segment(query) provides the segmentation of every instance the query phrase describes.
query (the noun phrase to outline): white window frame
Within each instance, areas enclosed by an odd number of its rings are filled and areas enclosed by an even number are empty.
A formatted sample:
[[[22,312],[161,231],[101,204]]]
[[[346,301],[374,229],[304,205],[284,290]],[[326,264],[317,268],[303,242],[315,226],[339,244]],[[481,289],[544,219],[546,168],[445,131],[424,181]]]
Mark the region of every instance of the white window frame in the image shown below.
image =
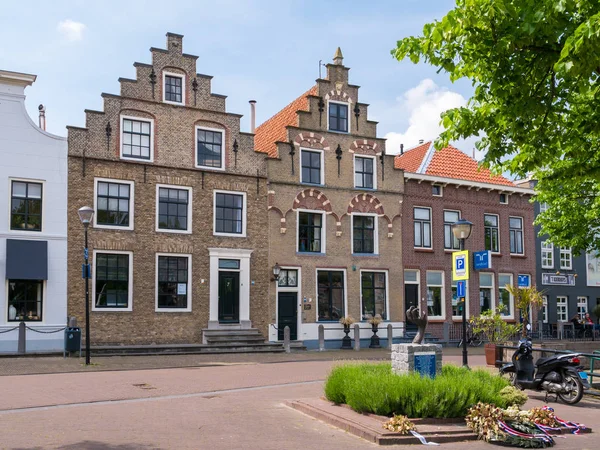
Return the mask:
[[[520,227],[521,235],[521,240],[522,252],[520,253],[516,253],[510,252],[510,255],[522,256],[525,255],[526,250],[525,247],[525,243],[524,222],[524,218],[520,216],[509,216],[509,247],[510,245],[510,232],[512,229],[517,230],[519,230],[510,226],[510,219],[520,219],[521,223],[521,229]]]
[[[318,282],[318,272],[321,271],[331,272],[332,271],[339,272],[343,272],[344,286],[344,313],[343,317],[346,317],[348,314],[348,285],[347,272],[345,268],[337,268],[319,267],[315,267],[315,321],[322,323],[336,323],[336,321],[325,320],[319,321],[319,309],[318,305],[319,297],[318,293],[319,289]]]
[[[45,199],[46,193],[46,184],[45,180],[14,177],[8,177],[8,195],[7,202],[8,206],[7,223],[7,232],[11,234],[22,235],[26,235],[30,236],[45,232],[45,222],[46,208],[45,210],[46,203]],[[42,184],[41,227],[39,231],[15,230],[11,229],[12,211],[12,181],[21,182]]]
[[[354,186],[356,189],[369,190],[377,190],[377,160],[375,156],[366,155],[358,154],[354,154],[353,159],[353,168]],[[370,187],[361,187],[356,185],[356,157],[360,158],[373,160],[373,187],[369,188]]]
[[[543,203],[539,203],[539,209],[540,213],[546,212],[548,210],[548,206],[547,202],[541,202]]]
[[[557,313],[557,322],[561,322],[565,323],[569,321],[568,302],[568,297],[566,296],[558,296],[556,297]],[[560,320],[559,305],[564,306],[565,310],[565,312],[564,316],[565,320]]]
[[[351,103],[347,102],[332,100],[328,100],[326,105],[327,123],[327,131],[332,133],[347,134],[351,134],[352,126],[351,120],[352,112]],[[330,123],[329,105],[330,103],[346,105],[348,109],[348,129],[346,132],[342,131],[332,130],[330,128]]]
[[[93,250],[93,257],[91,274],[92,280],[92,296],[91,300],[92,306],[92,311],[103,312],[133,312],[133,251],[103,250]],[[96,279],[95,274],[97,258],[97,254],[126,254],[129,258],[128,290],[128,308],[109,308],[96,307]]]
[[[42,281],[42,307],[41,311],[42,319],[41,321],[32,321],[24,320],[25,323],[29,323],[32,326],[38,326],[46,324],[46,315],[47,285],[48,280],[25,280],[28,281]],[[6,278],[5,283],[5,300],[6,298],[5,307],[3,312],[4,316],[0,321],[0,325],[1,324],[12,327],[18,321],[9,321],[8,317],[10,305],[8,300],[9,298],[9,285],[10,279]]]
[[[324,150],[308,148],[304,147],[300,147],[299,156],[299,179],[301,184],[305,184],[311,186],[325,186],[325,172],[324,167],[325,163],[324,158]],[[318,184],[305,181],[302,178],[302,151],[306,151],[320,154],[320,183]]]
[[[468,320],[469,316],[470,297],[469,294],[469,281],[467,280],[463,282],[465,282],[465,299],[466,317]],[[452,280],[452,276],[451,278],[451,291],[449,292],[452,292],[452,288],[457,287],[457,285],[458,281]],[[458,315],[456,315],[452,314],[452,319],[454,320],[458,320],[462,319],[462,314]],[[458,302],[457,305],[458,307]],[[455,305],[450,305],[453,306]]]
[[[503,319],[515,319],[515,303],[514,296],[507,290],[509,297],[510,314],[506,314],[500,313]],[[498,307],[500,304],[500,298],[501,300],[500,289],[504,289],[504,285],[500,286],[499,276],[506,276],[510,277],[510,285],[514,287],[514,277],[512,273],[498,273],[498,294],[499,292],[498,301]]]
[[[559,260],[559,266],[561,270],[572,270],[572,248],[570,248],[560,247]],[[563,264],[563,256],[565,257],[564,260],[565,263],[568,262],[568,264]]]
[[[385,304],[386,317],[384,321],[390,321],[389,300],[389,271],[385,269],[370,269],[366,268],[364,269],[360,269],[359,273],[360,279],[359,283],[360,287],[360,313],[361,321],[365,321],[362,319],[363,305],[362,282],[362,272],[373,273],[385,273],[385,287],[386,291]]]
[[[163,103],[172,104],[170,105],[186,106],[186,75],[184,74],[166,71],[163,71],[162,84],[162,94],[163,92],[162,99]],[[166,76],[177,77],[182,79],[182,102],[166,101]]]
[[[432,196],[435,197],[443,197],[443,185],[434,183],[432,183]],[[439,192],[441,193],[437,194],[433,193],[433,188],[435,187],[439,187]]]
[[[157,252],[155,258],[155,312],[192,312],[192,300],[193,299],[192,292],[192,254],[167,253]],[[188,258],[188,270],[187,293],[187,308],[159,308],[158,303],[159,279],[158,281],[159,269],[159,265],[158,261],[160,256],[171,257],[184,257]]]
[[[247,238],[247,193],[242,191],[237,191],[219,190],[215,189],[213,192],[213,206],[212,210],[213,214],[213,235],[216,236],[230,237],[243,238]],[[243,199],[242,230],[242,234],[234,233],[216,232],[216,196],[218,193],[225,194],[241,195]]]
[[[585,321],[585,315],[589,312],[588,307],[588,297],[586,296],[577,296],[577,312],[578,316],[581,321]]]
[[[541,241],[540,246],[541,244],[541,267],[544,269],[554,269],[554,250],[553,243],[546,241]],[[549,260],[551,264],[545,264],[545,260]],[[549,257],[545,258],[545,255]]]
[[[379,256],[379,230],[378,215],[374,213],[351,213],[351,230],[350,234],[351,246],[351,254],[355,255]],[[354,229],[353,223],[354,221],[354,217],[359,217],[357,216],[374,217],[374,253],[355,253],[353,245],[354,241],[353,231]]]
[[[224,129],[212,128],[203,126],[195,125],[194,137],[195,143],[194,145],[195,151],[194,159],[195,167],[203,170],[222,171],[226,170],[225,164],[226,158],[226,144],[225,140],[226,136]],[[221,158],[221,166],[219,167],[204,166],[199,164],[198,151],[198,130],[201,130],[221,133],[222,136],[221,141],[222,145]]]
[[[420,249],[433,250],[433,221],[432,208],[430,207],[417,205],[413,205],[413,212],[412,216],[413,224],[412,222],[413,245],[414,249]],[[430,216],[429,223],[430,225],[429,238],[431,246],[427,247],[423,245],[421,246],[415,246],[415,232],[414,228],[415,220],[421,221],[421,219],[415,219],[414,215],[414,211],[416,208],[427,209],[429,210]],[[421,240],[424,242],[424,239]]]
[[[498,232],[497,235],[498,247],[498,251],[490,250],[493,255],[500,255],[501,253],[501,233],[500,222],[500,218],[499,214],[492,213],[488,213],[484,212],[484,247],[485,245],[485,216],[495,216],[497,220],[497,224],[496,228]]]
[[[326,230],[327,222],[326,224],[327,215],[325,211],[320,210],[300,209],[296,209],[296,253],[303,255],[313,255],[317,256],[326,254]],[[321,252],[301,252],[299,249],[299,212],[309,213],[322,214],[321,237]]]
[[[431,272],[432,273],[440,273],[442,282],[441,286],[439,285],[430,285],[433,287],[441,287],[441,316],[432,315],[428,317],[431,320],[445,320],[446,316],[445,290],[445,272],[438,270],[427,270],[425,276],[426,292],[428,291],[429,285],[427,279],[427,273]],[[426,296],[425,301],[425,307],[428,311],[428,305],[427,303],[428,299]]]
[[[504,192],[501,192],[499,195],[499,203],[504,205],[508,205],[509,203],[509,194]],[[504,195],[505,200],[503,203],[501,195]]]
[[[483,271],[479,273],[482,274],[490,275],[492,281],[491,286],[483,285],[482,287],[481,282],[481,278],[479,278],[479,286],[480,290],[481,288],[490,289],[491,291],[490,306],[490,310],[495,313],[496,307],[495,290],[496,284],[495,273],[493,272],[483,272]],[[480,304],[480,311],[481,309],[481,302]]]
[[[193,210],[192,203],[192,187],[188,186],[175,185],[161,184],[157,184],[156,187],[155,218],[155,231],[161,233],[192,234],[192,214]],[[160,188],[186,190],[188,191],[188,207],[187,214],[188,218],[187,229],[185,230],[181,230],[163,229],[159,228],[159,205],[160,199],[159,194]]]
[[[547,295],[543,295],[542,298],[543,299],[542,304],[542,322],[544,323],[548,323],[548,297]]]
[[[154,162],[154,119],[142,117],[125,115],[120,115],[120,159],[125,160],[150,163]],[[123,123],[125,119],[129,120],[133,120],[141,122],[148,122],[150,125],[150,159],[141,158],[137,158],[129,156],[125,156],[123,153],[123,149],[124,141],[123,137],[124,131],[124,123]]]
[[[459,220],[461,219],[462,215],[461,211],[459,210],[443,209],[442,214],[444,229],[444,238],[443,243],[444,251],[447,252],[452,252],[459,251],[460,249],[460,240],[459,242],[459,246],[458,248],[454,248],[454,235],[451,227],[450,230],[452,243],[452,247],[450,248],[446,248],[445,245],[445,225],[450,222],[446,222],[445,215],[446,212],[454,213],[458,213]]]
[[[131,180],[117,179],[94,177],[94,207],[93,228],[101,229],[120,230],[127,230],[129,231],[134,230],[134,216],[135,194],[134,190],[135,186],[135,182]],[[128,184],[130,187],[129,210],[129,225],[126,227],[122,226],[99,224],[97,222],[98,213],[97,204],[98,183],[100,182],[124,184]]]

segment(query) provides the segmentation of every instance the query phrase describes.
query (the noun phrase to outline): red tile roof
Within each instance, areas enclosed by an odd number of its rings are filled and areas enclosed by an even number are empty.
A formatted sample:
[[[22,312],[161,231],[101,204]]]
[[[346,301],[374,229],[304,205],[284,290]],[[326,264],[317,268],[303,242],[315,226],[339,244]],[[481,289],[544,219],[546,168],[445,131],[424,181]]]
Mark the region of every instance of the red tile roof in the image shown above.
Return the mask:
[[[400,155],[397,155],[394,161],[394,166],[398,169],[402,169],[407,172],[411,172],[416,173],[421,164],[424,157],[432,142],[427,142],[411,149]]]
[[[485,183],[515,186],[513,182],[502,176],[493,175],[490,170],[479,166],[478,162],[456,148],[450,145],[438,151],[434,151],[432,156],[426,167],[424,172],[417,172],[423,161],[423,159],[427,157],[431,142],[427,142],[406,152],[402,155],[395,156],[395,167],[405,170],[406,172],[421,173],[428,175]]]
[[[255,133],[255,151],[259,152],[268,153],[269,157],[278,157],[276,141],[285,141],[287,136],[286,131],[286,126],[298,126],[298,117],[295,111],[308,111],[309,105],[308,95],[317,95],[317,86],[313,86],[312,88],[303,94],[269,119],[256,128]]]

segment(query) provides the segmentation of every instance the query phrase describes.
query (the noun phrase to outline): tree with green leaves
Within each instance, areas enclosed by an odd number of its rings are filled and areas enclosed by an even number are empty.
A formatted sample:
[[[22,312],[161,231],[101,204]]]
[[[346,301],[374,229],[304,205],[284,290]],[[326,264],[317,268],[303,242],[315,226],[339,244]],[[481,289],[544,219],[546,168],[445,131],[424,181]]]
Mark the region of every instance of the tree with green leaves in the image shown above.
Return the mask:
[[[466,106],[445,111],[441,117],[444,130],[435,143],[438,149],[457,139],[478,136],[477,148],[485,153],[483,164],[499,172],[508,171],[519,177],[532,176],[538,180],[536,201],[548,204],[548,209],[538,216],[537,222],[554,243],[579,250],[600,249],[600,0],[456,0],[456,7],[440,20],[425,25],[421,36],[408,37],[399,41],[392,53],[399,61],[408,58],[415,64],[422,60],[449,73],[451,80],[470,79],[475,91]]]

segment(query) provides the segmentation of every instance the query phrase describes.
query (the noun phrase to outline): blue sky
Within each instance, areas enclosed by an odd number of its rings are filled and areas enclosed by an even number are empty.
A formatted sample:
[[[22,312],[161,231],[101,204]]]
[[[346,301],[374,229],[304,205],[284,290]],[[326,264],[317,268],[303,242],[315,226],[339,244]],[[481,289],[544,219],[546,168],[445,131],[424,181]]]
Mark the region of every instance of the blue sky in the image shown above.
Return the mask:
[[[66,125],[85,126],[84,109],[102,110],[101,92],[119,93],[118,77],[135,78],[134,61],[150,63],[150,46],[165,48],[167,31],[184,34],[184,52],[199,55],[197,72],[213,75],[213,92],[227,95],[227,111],[244,114],[242,130],[249,131],[249,99],[257,99],[257,124],[261,123],[310,87],[318,76],[318,61],[330,62],[337,46],[342,48],[345,65],[351,68],[350,82],[361,86],[359,101],[370,104],[370,118],[379,121],[378,135],[387,138],[389,152],[396,152],[401,141],[408,147],[415,144],[419,138],[430,139],[439,133],[439,113],[445,109],[463,104],[472,91],[469,82],[451,83],[447,75],[430,66],[396,61],[389,53],[399,38],[420,33],[425,23],[441,17],[454,6],[454,0],[327,1],[173,0],[169,2],[129,0],[92,2],[83,0],[43,2],[36,0],[27,2],[9,2],[4,5],[0,21],[0,69],[38,74],[37,82],[26,90],[28,111],[37,118],[37,106],[42,102],[47,108],[48,131],[66,136]],[[470,141],[458,144],[470,155],[474,142]]]

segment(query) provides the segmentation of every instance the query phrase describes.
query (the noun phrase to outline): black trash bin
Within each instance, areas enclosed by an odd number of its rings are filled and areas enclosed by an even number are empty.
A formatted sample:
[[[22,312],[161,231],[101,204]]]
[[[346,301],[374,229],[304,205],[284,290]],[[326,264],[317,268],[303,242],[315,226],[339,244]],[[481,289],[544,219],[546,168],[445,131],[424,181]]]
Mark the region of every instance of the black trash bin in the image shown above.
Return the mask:
[[[79,352],[81,349],[81,329],[77,327],[67,327],[65,330],[65,352]]]

